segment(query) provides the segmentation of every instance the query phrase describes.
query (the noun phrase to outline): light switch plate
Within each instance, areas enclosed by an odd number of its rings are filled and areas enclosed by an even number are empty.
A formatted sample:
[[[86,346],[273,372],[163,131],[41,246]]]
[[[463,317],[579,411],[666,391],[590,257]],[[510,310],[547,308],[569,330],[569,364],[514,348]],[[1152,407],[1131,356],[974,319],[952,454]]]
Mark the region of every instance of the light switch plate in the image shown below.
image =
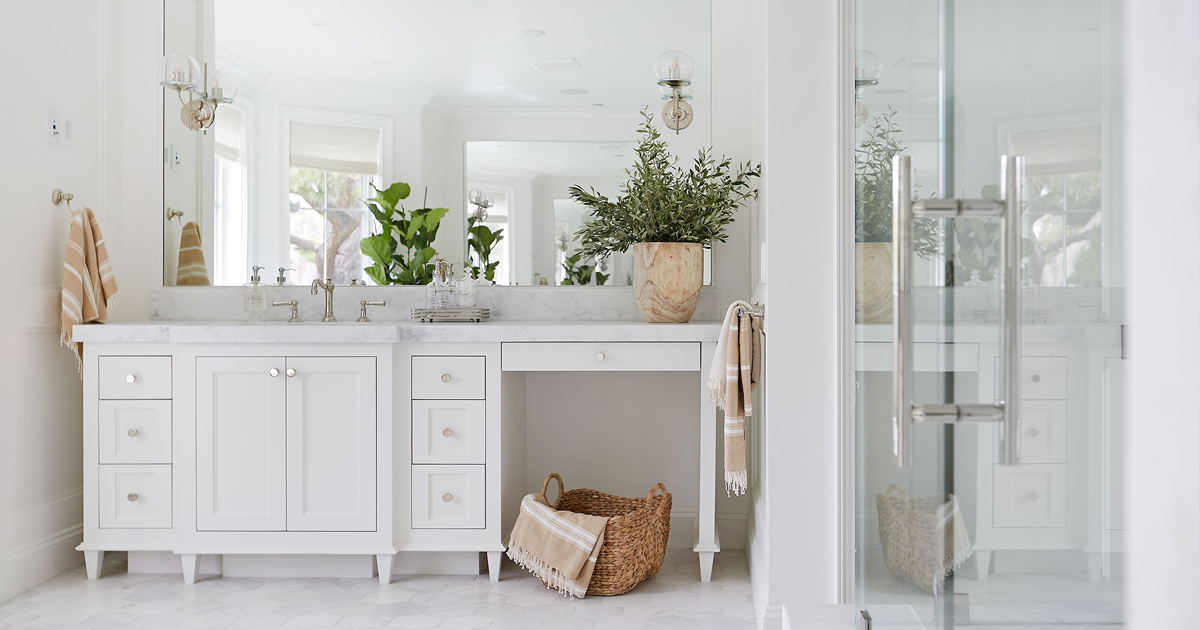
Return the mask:
[[[62,145],[62,120],[61,115],[57,110],[51,109],[47,109],[46,116],[46,141],[51,144]]]

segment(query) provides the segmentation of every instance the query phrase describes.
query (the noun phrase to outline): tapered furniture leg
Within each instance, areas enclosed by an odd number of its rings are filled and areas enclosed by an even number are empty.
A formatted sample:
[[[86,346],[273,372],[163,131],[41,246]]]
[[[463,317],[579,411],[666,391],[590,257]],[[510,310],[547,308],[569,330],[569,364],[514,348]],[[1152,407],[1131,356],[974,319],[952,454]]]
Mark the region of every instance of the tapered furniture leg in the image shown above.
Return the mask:
[[[199,576],[200,556],[196,554],[181,554],[181,558],[184,584],[195,584]]]
[[[500,577],[501,563],[502,552],[495,551],[493,552],[487,552],[488,565],[490,578],[490,582],[498,582]]]
[[[713,566],[715,554],[714,552],[700,552],[699,555],[701,579],[701,582],[710,582],[711,580]]]
[[[378,572],[378,578],[381,585],[386,585],[390,583],[395,555],[393,554],[379,554],[375,555]]]
[[[978,550],[975,552],[976,568],[976,579],[982,581],[987,579],[992,555],[992,551],[986,551]]]
[[[102,571],[102,566],[105,553],[103,550],[90,550],[84,552],[85,558],[86,573],[89,580],[98,580]]]

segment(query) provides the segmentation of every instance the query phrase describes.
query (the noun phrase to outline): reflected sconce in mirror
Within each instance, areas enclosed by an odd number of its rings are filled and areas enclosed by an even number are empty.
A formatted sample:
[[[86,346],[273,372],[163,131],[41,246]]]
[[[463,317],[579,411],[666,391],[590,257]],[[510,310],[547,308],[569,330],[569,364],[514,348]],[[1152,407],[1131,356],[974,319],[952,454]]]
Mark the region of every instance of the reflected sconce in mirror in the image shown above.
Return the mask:
[[[881,73],[881,62],[875,54],[865,50],[855,50],[855,127],[859,127],[867,121],[870,115],[869,111],[860,99],[861,91],[865,88],[878,84]]]
[[[212,88],[209,87],[208,64],[204,63],[202,71],[200,65],[192,56],[182,53],[176,53],[167,57],[164,66],[162,86],[174,90],[183,106],[180,116],[183,123],[189,130],[199,130],[206,133],[215,121],[217,108],[221,105],[233,102],[236,91],[230,89],[228,82],[223,80],[219,73],[214,72]],[[181,97],[185,91],[190,95],[186,101]]]
[[[468,194],[468,201],[476,208],[470,213],[469,217],[474,219],[478,222],[486,221],[488,217],[488,209],[494,205],[491,199],[481,189],[471,189]]]
[[[690,125],[693,119],[693,108],[689,102],[691,95],[685,93],[692,84],[693,65],[689,56],[682,51],[670,50],[659,56],[655,65],[656,76],[664,98],[668,100],[662,112],[663,123],[669,128],[675,130],[676,134]]]

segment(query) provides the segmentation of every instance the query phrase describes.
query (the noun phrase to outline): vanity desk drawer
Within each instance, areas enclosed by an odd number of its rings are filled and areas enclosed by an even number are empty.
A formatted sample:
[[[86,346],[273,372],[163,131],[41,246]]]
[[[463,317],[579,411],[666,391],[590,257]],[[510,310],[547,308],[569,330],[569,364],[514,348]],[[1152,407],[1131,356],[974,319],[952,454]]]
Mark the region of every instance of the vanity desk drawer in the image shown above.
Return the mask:
[[[1066,494],[1067,478],[1066,464],[1031,464],[1014,466],[994,466],[993,471],[994,481],[993,528],[1012,528],[1031,527],[1039,528],[1062,527],[1067,526],[1067,498]]]
[[[411,386],[413,399],[443,400],[485,399],[485,358],[476,356],[412,356]]]
[[[532,372],[563,371],[700,371],[700,344],[691,342],[516,342],[502,344],[502,370]]]
[[[444,401],[416,400],[412,404],[412,463],[417,464],[484,464],[486,447],[485,434],[485,402],[480,400]]]
[[[1020,378],[1019,389],[1020,400],[1063,400],[1068,398],[1068,362],[1066,357],[1052,357],[1024,356],[1020,358],[1019,371]],[[995,365],[997,370],[996,391],[1000,392],[1002,363],[1001,359],[997,356]]]
[[[485,467],[477,465],[451,466],[429,465],[413,465],[412,470],[411,516],[413,529],[481,529],[485,527]]]
[[[172,395],[172,370],[171,357],[161,356],[100,356],[99,361],[98,383],[100,399],[108,400],[125,399],[170,399]]]
[[[169,464],[172,460],[172,403],[168,400],[106,400],[99,402],[98,416],[99,436],[99,464]]]
[[[99,528],[172,528],[172,503],[171,466],[161,465],[100,465],[99,470]]]

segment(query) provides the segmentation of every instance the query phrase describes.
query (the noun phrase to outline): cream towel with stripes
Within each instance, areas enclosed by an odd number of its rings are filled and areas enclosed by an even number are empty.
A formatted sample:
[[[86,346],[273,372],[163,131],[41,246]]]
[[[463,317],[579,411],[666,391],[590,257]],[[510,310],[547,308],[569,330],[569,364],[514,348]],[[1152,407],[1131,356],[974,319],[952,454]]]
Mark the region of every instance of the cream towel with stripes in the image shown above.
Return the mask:
[[[192,285],[209,285],[210,281],[203,251],[199,226],[194,222],[189,222],[182,227],[178,259],[177,277],[176,284],[181,286]]]
[[[550,587],[565,595],[581,598],[586,594],[604,538],[604,532],[609,518],[556,510],[549,506],[543,494],[529,494],[523,498],[519,515],[509,541],[507,552],[509,558],[538,577]]]
[[[748,485],[745,442],[745,420],[752,415],[753,394],[759,379],[761,344],[756,322],[750,314],[750,305],[743,301],[734,301],[726,312],[707,383],[707,391],[710,404],[724,411],[724,480],[728,494],[739,495],[746,493]]]
[[[102,234],[96,218],[91,209],[85,207],[72,213],[68,241],[64,257],[61,303],[60,330],[60,343],[73,351],[77,360],[77,369],[82,367],[82,355],[81,344],[73,343],[73,327],[78,324],[103,323],[107,318],[108,311],[116,306],[118,288],[115,280]]]

